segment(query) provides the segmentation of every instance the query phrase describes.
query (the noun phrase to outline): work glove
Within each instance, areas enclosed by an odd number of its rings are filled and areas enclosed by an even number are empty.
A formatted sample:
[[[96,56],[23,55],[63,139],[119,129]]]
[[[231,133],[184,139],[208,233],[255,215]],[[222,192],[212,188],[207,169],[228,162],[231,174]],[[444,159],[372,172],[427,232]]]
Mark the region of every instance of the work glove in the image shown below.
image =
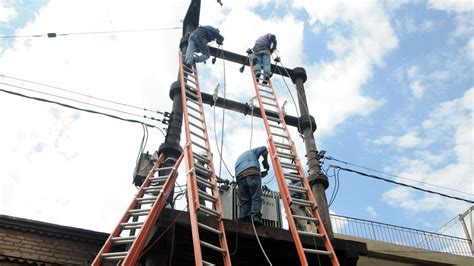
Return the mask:
[[[267,177],[268,171],[266,170],[261,172],[261,176],[263,179],[266,175]]]
[[[223,42],[221,41],[217,41],[215,42],[219,45],[223,45]]]
[[[269,166],[268,161],[264,160],[262,163],[263,167],[268,171],[270,167]]]

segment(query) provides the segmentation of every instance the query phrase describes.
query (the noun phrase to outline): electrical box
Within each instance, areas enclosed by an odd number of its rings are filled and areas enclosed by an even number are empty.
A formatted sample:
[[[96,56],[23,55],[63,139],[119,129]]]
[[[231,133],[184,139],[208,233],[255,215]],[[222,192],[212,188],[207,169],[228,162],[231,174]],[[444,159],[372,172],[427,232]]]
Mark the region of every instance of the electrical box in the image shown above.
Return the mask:
[[[153,160],[152,155],[147,152],[148,153],[142,153],[140,156],[139,160],[136,165],[134,173],[133,184],[136,186],[141,186],[143,182],[149,173],[153,166]]]
[[[267,188],[266,186],[262,186],[262,207],[261,211],[262,215],[262,221],[265,226],[280,228],[282,228],[281,203],[280,198],[280,194]],[[220,195],[222,206],[224,218],[234,220],[238,219],[240,211],[240,207],[241,203],[238,194],[238,187],[234,186],[224,188],[220,188]]]

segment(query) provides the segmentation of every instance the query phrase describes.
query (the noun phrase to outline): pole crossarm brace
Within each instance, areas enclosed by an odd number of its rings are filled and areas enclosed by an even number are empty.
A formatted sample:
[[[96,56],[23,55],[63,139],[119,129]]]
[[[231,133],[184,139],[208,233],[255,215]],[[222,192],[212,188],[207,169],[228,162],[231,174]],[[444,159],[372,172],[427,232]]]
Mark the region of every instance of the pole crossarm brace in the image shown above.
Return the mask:
[[[235,101],[218,97],[216,102],[216,106],[247,115],[252,115],[252,113],[249,105],[245,104]],[[284,118],[287,125],[292,126],[298,128],[299,126],[298,117],[287,115],[285,115]],[[214,105],[213,95],[201,92],[202,102],[211,106]],[[277,118],[279,117],[277,112],[266,110],[266,115],[270,117]],[[255,106],[257,111],[252,112],[254,117],[262,118],[261,114]]]
[[[233,62],[239,64],[250,66],[247,55],[245,56],[231,52],[213,47],[209,47],[210,49],[211,55],[219,58]],[[291,78],[293,81],[294,77],[294,71],[291,69],[286,68],[273,64],[271,64],[271,70],[274,75],[276,74],[279,75]]]

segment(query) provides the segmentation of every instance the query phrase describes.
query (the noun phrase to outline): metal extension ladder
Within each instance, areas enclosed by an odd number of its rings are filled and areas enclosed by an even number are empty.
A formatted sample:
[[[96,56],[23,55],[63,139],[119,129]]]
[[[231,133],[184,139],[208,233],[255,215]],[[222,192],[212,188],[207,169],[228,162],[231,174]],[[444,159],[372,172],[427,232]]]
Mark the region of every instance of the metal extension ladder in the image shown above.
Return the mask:
[[[231,265],[230,255],[225,234],[222,209],[216,178],[203,108],[198,76],[196,65],[188,66],[183,64],[183,57],[181,53],[179,57],[180,71],[180,77],[181,91],[186,138],[186,144],[183,152],[185,155],[186,161],[188,200],[195,260],[195,264],[200,266],[205,265]],[[221,253],[223,259],[218,262],[210,262],[203,260],[202,247]],[[207,237],[205,241],[201,240],[200,232],[205,231],[214,237]],[[207,192],[209,189],[211,193]]]
[[[136,265],[140,258],[141,253],[149,237],[149,235],[156,221],[166,204],[167,199],[174,187],[177,176],[177,170],[183,158],[182,154],[178,160],[169,157],[167,163],[164,159],[163,153],[155,163],[121,220],[109,237],[91,265],[101,265],[105,262],[113,262],[114,264],[129,265]],[[162,163],[174,165],[169,167],[160,167]]]
[[[284,118],[272,86],[271,80],[263,82],[263,79],[257,80],[254,73],[254,67],[251,60],[249,60],[254,83],[255,89],[268,138],[268,144],[273,167],[287,217],[290,231],[294,240],[301,265],[308,265],[306,254],[313,254],[329,256],[332,265],[339,265],[337,258],[329,238],[323,225],[320,221],[320,217],[317,211],[317,205],[308,182],[304,175],[304,170],[300,160],[297,155],[295,146],[288,131]],[[320,250],[313,248],[304,248],[300,239],[301,236],[307,236],[322,239],[326,250]],[[298,230],[295,223],[299,220],[312,223],[318,228],[318,233]],[[312,210],[302,215],[292,214],[291,205]],[[266,115],[266,110],[273,111],[278,113],[278,118]],[[295,185],[300,182],[301,186]]]

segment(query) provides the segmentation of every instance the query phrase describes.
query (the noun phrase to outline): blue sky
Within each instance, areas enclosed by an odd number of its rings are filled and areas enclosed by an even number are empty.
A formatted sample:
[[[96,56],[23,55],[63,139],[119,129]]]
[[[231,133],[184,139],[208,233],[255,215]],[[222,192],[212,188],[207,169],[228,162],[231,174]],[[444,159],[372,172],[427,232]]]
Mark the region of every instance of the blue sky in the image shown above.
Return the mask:
[[[285,67],[304,66],[309,76],[306,85],[309,109],[319,125],[316,134],[318,148],[337,159],[423,182],[414,182],[388,176],[384,177],[440,192],[473,200],[473,108],[474,86],[473,78],[474,44],[473,1],[330,1],[262,1],[224,1],[223,8],[213,1],[203,2],[201,24],[218,25],[225,38],[225,49],[242,54],[259,35],[269,32],[277,34],[279,54]],[[0,121],[4,124],[0,144],[0,172],[1,180],[0,213],[103,231],[111,230],[133,196],[135,188],[129,184],[142,134],[141,126],[3,94],[0,98]],[[9,78],[15,77],[47,84],[93,96],[163,111],[170,111],[169,86],[176,77],[179,29],[147,32],[65,36],[56,38],[13,38],[0,40],[0,76],[0,88],[36,95],[9,85],[14,85],[75,98],[80,96]],[[0,35],[25,35],[177,27],[186,11],[188,1],[165,1],[160,5],[151,1],[23,1],[2,1],[0,5]],[[339,175],[340,189],[330,211],[338,214],[431,231],[435,230],[468,208],[469,204],[414,191],[341,171]],[[231,167],[239,154],[250,146],[251,118],[227,112],[223,159]],[[228,62],[225,66],[226,96],[234,100],[248,103],[254,94],[248,68],[241,74],[238,66]],[[211,92],[219,82],[224,88],[223,61],[200,66],[203,91]],[[287,99],[287,113],[297,115],[288,90],[280,77],[273,77],[274,85],[281,103]],[[252,147],[265,145],[265,134],[259,120],[254,119]],[[147,150],[154,151],[164,139],[159,131],[151,130]],[[300,156],[304,157],[304,145],[296,132],[292,131]],[[206,108],[209,130],[214,133],[212,108]],[[216,130],[220,134],[222,112],[217,109]],[[331,186],[327,191],[330,198],[335,178],[330,176]],[[95,99],[84,97],[83,101],[99,104]],[[346,166],[326,159],[324,167],[332,163]],[[451,233],[462,232],[458,224]],[[443,189],[438,186],[459,190],[465,193]],[[269,182],[272,188],[277,189],[275,182]],[[364,169],[348,167],[379,175]],[[125,106],[113,106],[124,111]],[[271,180],[270,174],[263,182]]]

